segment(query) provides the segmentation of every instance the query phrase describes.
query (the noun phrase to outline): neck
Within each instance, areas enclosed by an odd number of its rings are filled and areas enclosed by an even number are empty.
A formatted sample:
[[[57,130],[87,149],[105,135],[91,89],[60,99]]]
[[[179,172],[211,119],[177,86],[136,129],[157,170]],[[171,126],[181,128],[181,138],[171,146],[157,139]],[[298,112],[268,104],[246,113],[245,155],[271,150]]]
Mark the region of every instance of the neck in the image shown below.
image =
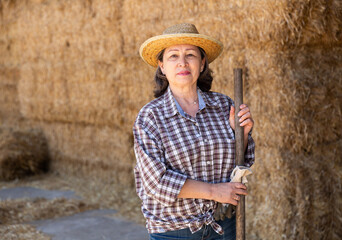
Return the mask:
[[[176,99],[178,103],[182,105],[185,104],[189,105],[198,104],[197,87],[198,86],[194,85],[188,88],[174,88],[170,86],[173,95]]]

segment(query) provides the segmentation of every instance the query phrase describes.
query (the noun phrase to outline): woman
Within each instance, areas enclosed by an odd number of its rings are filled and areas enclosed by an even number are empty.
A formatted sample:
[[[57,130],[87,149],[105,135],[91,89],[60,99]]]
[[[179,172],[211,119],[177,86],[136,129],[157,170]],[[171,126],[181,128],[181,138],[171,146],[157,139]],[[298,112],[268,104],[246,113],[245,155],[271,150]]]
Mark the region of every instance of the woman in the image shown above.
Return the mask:
[[[195,26],[191,24],[179,24],[166,29],[162,35],[151,38],[141,45],[140,54],[144,61],[157,69],[155,77],[156,86],[155,93],[155,99],[146,105],[140,110],[133,128],[134,138],[134,146],[137,162],[135,169],[136,191],[142,202],[142,210],[151,239],[235,239],[235,217],[216,222],[213,217],[218,203],[226,203],[237,205],[241,195],[247,195],[246,186],[241,183],[229,183],[230,174],[235,167],[234,112],[233,101],[228,97],[219,93],[209,92],[213,78],[208,64],[214,60],[222,51],[222,44],[211,37],[199,34]],[[249,108],[244,103],[239,110],[240,125],[244,127],[245,147],[245,161],[247,166],[251,166],[254,161],[254,143],[250,134],[254,123]]]

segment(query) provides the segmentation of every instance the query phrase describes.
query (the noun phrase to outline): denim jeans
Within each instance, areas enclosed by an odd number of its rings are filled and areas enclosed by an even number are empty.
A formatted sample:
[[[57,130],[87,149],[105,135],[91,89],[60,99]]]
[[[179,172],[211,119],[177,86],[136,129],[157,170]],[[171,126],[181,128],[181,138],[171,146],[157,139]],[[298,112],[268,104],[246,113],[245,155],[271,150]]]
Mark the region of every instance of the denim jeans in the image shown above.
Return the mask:
[[[236,220],[234,215],[231,219],[226,218],[226,220],[216,222],[223,227],[224,232],[223,236],[216,233],[210,225],[203,225],[202,229],[192,234],[189,228],[179,230],[164,232],[166,233],[150,233],[150,240],[174,240],[178,239],[189,240],[236,240]]]

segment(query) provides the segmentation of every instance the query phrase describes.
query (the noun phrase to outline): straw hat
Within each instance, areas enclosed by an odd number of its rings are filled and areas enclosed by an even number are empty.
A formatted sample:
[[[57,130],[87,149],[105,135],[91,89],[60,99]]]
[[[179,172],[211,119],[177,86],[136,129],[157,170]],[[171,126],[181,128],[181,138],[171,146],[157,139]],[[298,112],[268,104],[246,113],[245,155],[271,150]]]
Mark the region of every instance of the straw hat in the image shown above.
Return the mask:
[[[158,67],[157,55],[164,49],[174,45],[183,44],[189,44],[197,46],[202,48],[206,53],[209,63],[216,59],[220,54],[222,52],[223,46],[221,42],[210,37],[205,35],[199,34],[196,28],[193,24],[184,23],[176,25],[170,27],[165,30],[162,35],[155,36],[145,41],[141,46],[139,51],[140,55],[145,62],[154,67]]]

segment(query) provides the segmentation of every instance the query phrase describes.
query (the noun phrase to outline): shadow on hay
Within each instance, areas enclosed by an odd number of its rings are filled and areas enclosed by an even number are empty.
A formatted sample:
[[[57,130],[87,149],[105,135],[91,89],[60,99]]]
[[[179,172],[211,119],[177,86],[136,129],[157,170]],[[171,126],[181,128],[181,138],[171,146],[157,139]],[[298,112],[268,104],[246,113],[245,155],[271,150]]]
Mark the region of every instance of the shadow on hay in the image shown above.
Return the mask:
[[[34,175],[48,172],[50,165],[50,159],[47,141],[43,133],[39,130],[33,129],[26,131],[2,128],[0,131],[0,180],[12,180]]]

